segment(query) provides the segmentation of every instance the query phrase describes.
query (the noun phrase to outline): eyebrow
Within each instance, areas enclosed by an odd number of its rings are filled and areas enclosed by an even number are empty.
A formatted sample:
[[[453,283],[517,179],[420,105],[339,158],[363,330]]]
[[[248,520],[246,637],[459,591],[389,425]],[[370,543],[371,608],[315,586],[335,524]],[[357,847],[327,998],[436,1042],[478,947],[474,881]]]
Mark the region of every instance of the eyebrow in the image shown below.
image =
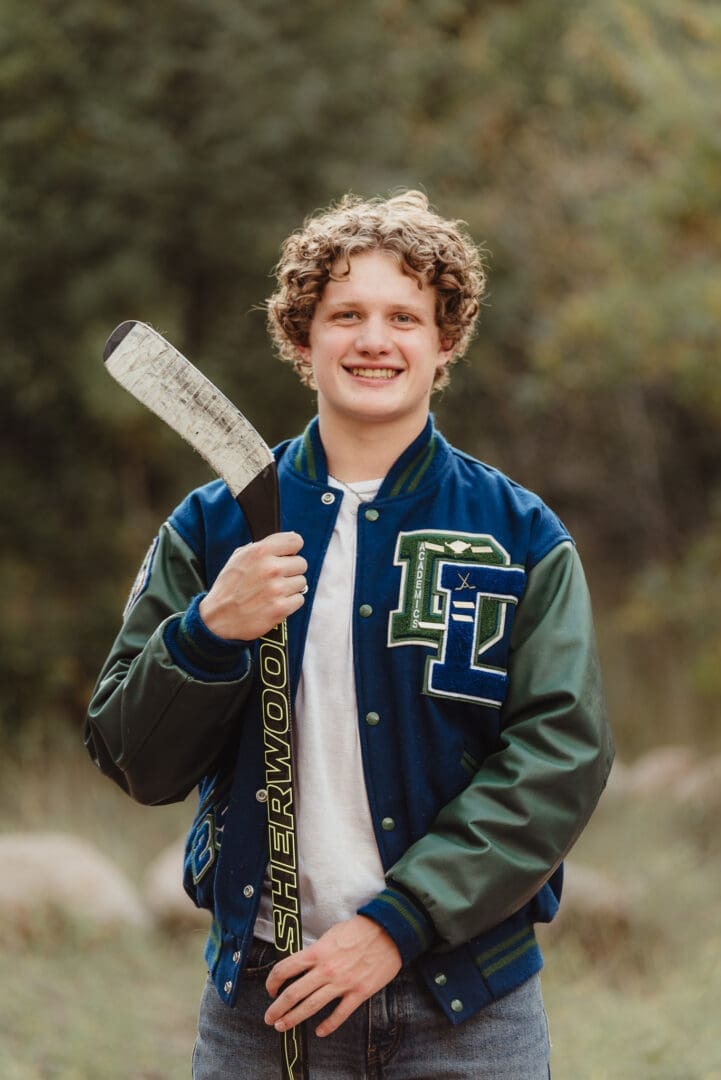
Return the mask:
[[[326,300],[325,304],[330,311],[336,311],[360,308],[365,307],[365,302],[351,297],[345,300],[336,300],[332,301]],[[421,316],[425,313],[424,306],[413,303],[401,302],[395,303],[391,301],[385,305],[388,310],[403,311]]]

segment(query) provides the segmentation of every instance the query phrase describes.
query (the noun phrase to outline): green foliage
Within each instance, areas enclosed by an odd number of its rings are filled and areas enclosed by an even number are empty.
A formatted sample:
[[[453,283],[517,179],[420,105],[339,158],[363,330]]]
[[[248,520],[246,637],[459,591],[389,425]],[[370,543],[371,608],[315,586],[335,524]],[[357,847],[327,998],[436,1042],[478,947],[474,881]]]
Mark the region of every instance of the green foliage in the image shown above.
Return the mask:
[[[494,92],[485,99],[485,123],[475,131],[484,137],[492,172],[487,188],[469,199],[468,218],[493,249],[491,306],[477,351],[483,358],[459,392],[483,395],[490,405],[492,456],[544,492],[590,543],[605,549],[612,564],[621,554],[635,563],[652,554],[670,554],[704,504],[704,491],[718,486],[719,370],[719,226],[717,213],[721,149],[713,116],[714,87],[721,64],[721,16],[708,4],[675,5],[651,0],[636,3],[556,4],[552,19],[547,5],[503,6],[481,23]]]
[[[621,612],[621,624],[629,639],[664,634],[670,639],[690,643],[690,657],[687,667],[687,676],[696,691],[709,705],[721,701],[721,545],[718,540],[721,530],[721,514],[717,513],[708,532],[691,545],[684,558],[675,564],[649,563],[641,573]]]
[[[443,213],[464,218],[490,251],[490,293],[477,340],[436,410],[448,436],[545,495],[580,538],[588,561],[627,582],[650,558],[672,566],[695,536],[713,528],[707,507],[719,487],[721,280],[719,276],[721,151],[715,107],[721,63],[721,9],[706,0],[523,1],[476,4],[466,0],[376,0],[355,7],[316,0],[297,6],[270,0],[162,0],[149,6],[136,0],[0,0],[0,303],[0,476],[5,506],[0,528],[0,582],[10,615],[0,630],[0,728],[19,729],[36,715],[50,725],[69,715],[78,719],[139,559],[160,519],[208,470],[109,382],[98,359],[107,333],[125,317],[141,318],[163,330],[241,404],[271,443],[297,430],[313,412],[313,400],[269,353],[261,307],[280,241],[307,213],[348,189],[374,194],[401,185],[424,186]]]

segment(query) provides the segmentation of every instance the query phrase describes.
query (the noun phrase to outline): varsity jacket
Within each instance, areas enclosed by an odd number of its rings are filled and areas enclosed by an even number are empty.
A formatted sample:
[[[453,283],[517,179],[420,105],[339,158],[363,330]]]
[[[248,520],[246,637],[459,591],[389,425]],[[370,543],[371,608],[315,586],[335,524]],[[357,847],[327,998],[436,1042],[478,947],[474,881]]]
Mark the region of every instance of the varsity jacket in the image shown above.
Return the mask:
[[[565,527],[541,500],[494,469],[449,446],[429,418],[425,429],[392,467],[375,498],[359,508],[353,632],[359,731],[368,799],[387,887],[358,909],[388,931],[406,964],[414,962],[447,1018],[456,1024],[519,985],[543,966],[533,923],[552,920],[560,901],[563,858],[586,824],[606,781],[614,752],[603,701],[587,587],[576,549]],[[214,913],[205,955],[219,995],[232,1007],[252,934],[268,858],[260,681],[255,676],[256,644],[218,639],[202,622],[197,606],[235,548],[250,539],[242,513],[221,480],[192,492],[163,525],[138,576],[121,629],[91,697],[85,742],[94,761],[134,798],[147,804],[182,800],[197,783],[199,803],[186,848],[185,886],[196,903]],[[331,487],[316,419],[303,435],[276,448],[284,529],[300,532],[308,567],[306,604],[288,620],[291,693],[297,688],[315,589],[343,493]]]

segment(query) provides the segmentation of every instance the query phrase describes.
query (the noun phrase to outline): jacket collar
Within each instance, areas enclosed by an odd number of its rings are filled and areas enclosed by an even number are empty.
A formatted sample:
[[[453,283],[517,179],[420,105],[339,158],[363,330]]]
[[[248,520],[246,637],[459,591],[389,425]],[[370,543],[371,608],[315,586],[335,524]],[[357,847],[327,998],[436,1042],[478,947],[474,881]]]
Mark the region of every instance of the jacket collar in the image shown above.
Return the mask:
[[[447,462],[451,449],[435,427],[433,416],[429,414],[424,429],[399,457],[384,478],[376,500],[410,494],[435,481]],[[325,485],[329,480],[325,453],[320,436],[318,418],[314,417],[303,434],[283,446],[281,452],[286,465],[309,481]]]

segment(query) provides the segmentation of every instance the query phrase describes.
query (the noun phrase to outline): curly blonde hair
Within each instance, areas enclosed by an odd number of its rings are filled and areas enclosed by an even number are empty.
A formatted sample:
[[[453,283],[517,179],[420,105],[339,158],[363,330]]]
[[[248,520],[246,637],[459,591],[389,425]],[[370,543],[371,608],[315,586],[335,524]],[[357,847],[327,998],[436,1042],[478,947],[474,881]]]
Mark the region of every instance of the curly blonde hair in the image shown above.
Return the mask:
[[[335,204],[306,219],[302,228],[290,235],[282,246],[280,259],[274,270],[279,287],[266,302],[269,332],[282,359],[292,364],[304,385],[313,386],[311,364],[297,349],[308,345],[310,328],[317,304],[329,279],[340,280],[350,272],[350,257],[376,249],[394,255],[404,272],[436,289],[436,320],[444,347],[452,347],[451,363],[464,354],[472,338],[486,281],[480,248],[468,237],[462,221],[445,220],[437,214],[422,191],[408,190],[387,198],[364,199],[348,193]],[[447,363],[435,374],[434,389],[440,389],[448,382]]]

